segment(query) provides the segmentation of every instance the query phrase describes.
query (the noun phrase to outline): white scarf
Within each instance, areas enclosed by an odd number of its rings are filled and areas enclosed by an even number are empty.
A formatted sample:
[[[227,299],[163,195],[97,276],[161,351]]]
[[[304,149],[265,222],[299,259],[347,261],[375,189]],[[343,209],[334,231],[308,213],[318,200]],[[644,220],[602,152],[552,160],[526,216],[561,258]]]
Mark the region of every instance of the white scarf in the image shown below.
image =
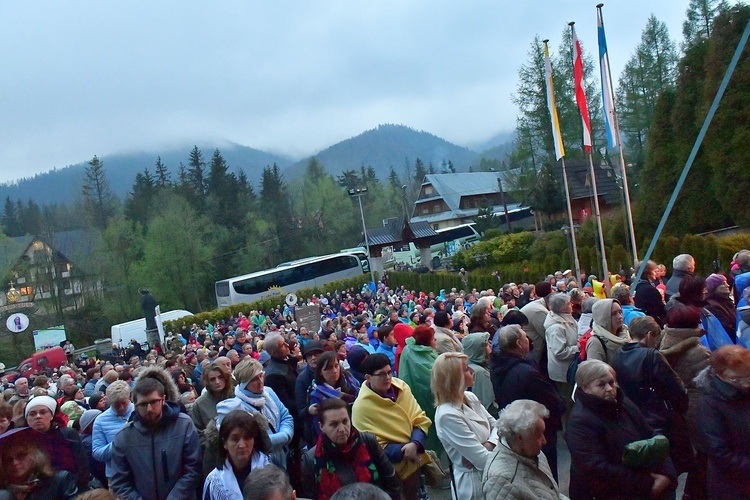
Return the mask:
[[[235,500],[243,497],[238,481],[233,471],[232,465],[227,457],[223,468],[215,468],[206,478],[203,493],[203,498],[209,498],[213,500]],[[266,466],[269,462],[268,456],[259,451],[254,451],[251,457],[251,470],[255,470]]]
[[[261,412],[266,418],[273,433],[275,434],[280,424],[280,411],[275,401],[270,397],[266,388],[264,387],[262,395],[254,395],[252,396],[246,395],[239,385],[235,387],[235,396],[248,405]]]

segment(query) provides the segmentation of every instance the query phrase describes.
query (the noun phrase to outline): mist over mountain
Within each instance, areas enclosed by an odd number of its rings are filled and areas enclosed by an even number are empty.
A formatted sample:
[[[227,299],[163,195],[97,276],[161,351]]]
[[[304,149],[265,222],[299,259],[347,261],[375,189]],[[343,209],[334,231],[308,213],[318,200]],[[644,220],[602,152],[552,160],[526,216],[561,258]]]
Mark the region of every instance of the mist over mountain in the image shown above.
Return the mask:
[[[402,178],[406,161],[413,166],[415,159],[420,158],[426,166],[432,165],[438,173],[443,167],[450,160],[457,171],[466,171],[472,166],[476,168],[481,157],[502,159],[512,140],[512,134],[499,134],[489,140],[476,143],[473,149],[456,145],[427,132],[415,130],[406,126],[385,124],[333,145],[314,155],[328,172],[335,176],[346,170],[357,169],[362,165],[373,166],[378,177],[384,181],[389,177],[391,165]],[[8,183],[0,184],[0,200],[10,197],[13,201],[32,199],[40,205],[70,202],[79,199],[88,159],[78,163]],[[177,181],[180,162],[186,165],[193,142],[181,147],[166,148],[160,151],[121,153],[100,156],[105,168],[108,182],[114,194],[123,200],[132,187],[136,174],[147,168],[153,173],[157,156],[168,167],[172,181]],[[207,141],[197,142],[207,165],[215,148],[219,148],[231,171],[236,172],[242,169],[251,183],[258,188],[263,167],[277,163],[289,183],[304,173],[310,157],[297,161],[287,157],[232,143],[212,144]]]
[[[41,205],[74,201],[80,196],[82,183],[88,160],[62,168],[56,169],[27,178],[0,185],[0,201],[8,196],[13,200],[18,199],[26,200],[30,198]],[[147,168],[153,173],[157,157],[161,157],[162,163],[168,167],[172,181],[177,180],[180,162],[187,166],[189,153],[193,144],[177,148],[172,148],[160,151],[123,153],[100,156],[106,170],[107,180],[114,194],[123,199],[132,186],[137,173]],[[225,143],[218,146],[231,171],[237,172],[242,168],[249,179],[254,185],[260,181],[262,170],[266,165],[277,163],[282,169],[292,163],[291,159],[233,143]],[[201,150],[204,161],[208,163],[216,145],[197,143]]]
[[[380,180],[387,179],[392,166],[399,175],[403,176],[406,161],[413,165],[416,158],[420,158],[427,167],[431,163],[437,172],[441,170],[443,162],[451,161],[457,171],[467,171],[470,166],[478,164],[478,156],[476,152],[464,147],[458,146],[427,132],[415,130],[403,125],[384,124],[338,143],[314,155],[327,171],[335,176],[346,170],[357,169],[361,166],[372,166]],[[285,172],[286,178],[290,179],[303,174],[310,158],[305,158],[289,167]]]

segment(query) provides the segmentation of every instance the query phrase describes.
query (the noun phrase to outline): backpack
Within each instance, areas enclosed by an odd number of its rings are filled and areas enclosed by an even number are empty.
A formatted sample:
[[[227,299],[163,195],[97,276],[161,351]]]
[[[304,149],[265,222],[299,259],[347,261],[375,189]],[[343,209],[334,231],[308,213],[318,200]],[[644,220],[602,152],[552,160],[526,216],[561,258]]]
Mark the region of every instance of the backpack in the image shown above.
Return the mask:
[[[588,343],[593,336],[601,342],[606,358],[607,354],[605,342],[602,337],[593,334],[593,330],[589,329],[578,341],[579,345],[579,355],[572,360],[567,371],[566,377],[567,381],[571,386],[575,386],[575,378],[579,364],[587,360],[587,353],[586,349]]]

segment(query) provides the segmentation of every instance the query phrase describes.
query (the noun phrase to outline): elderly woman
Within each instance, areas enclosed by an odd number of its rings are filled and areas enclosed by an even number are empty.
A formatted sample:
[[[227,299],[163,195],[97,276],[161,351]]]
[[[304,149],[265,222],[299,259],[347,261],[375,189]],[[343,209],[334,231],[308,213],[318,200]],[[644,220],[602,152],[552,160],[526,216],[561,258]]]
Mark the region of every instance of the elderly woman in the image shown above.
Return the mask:
[[[357,482],[373,483],[380,488],[388,492],[393,499],[400,499],[400,485],[392,465],[386,456],[375,435],[368,432],[360,432],[351,425],[348,409],[348,403],[338,398],[329,398],[319,404],[319,423],[320,433],[316,445],[307,451],[303,459],[303,492],[305,497],[326,500],[344,486]]]
[[[294,424],[293,417],[286,408],[272,389],[264,386],[264,375],[263,368],[260,362],[254,359],[249,359],[240,362],[235,369],[234,373],[237,383],[235,389],[235,397],[241,400],[244,408],[251,412],[259,412],[268,420],[269,426],[268,433],[273,447],[270,456],[271,460],[279,467],[286,469],[287,451],[287,445],[291,442],[294,432]]]
[[[718,274],[711,274],[705,281],[707,293],[705,308],[718,319],[728,336],[735,342],[737,336],[736,313],[736,309],[730,286],[725,276]]]
[[[268,454],[272,447],[268,435],[261,427],[258,421],[259,414],[251,414],[244,410],[241,403],[236,399],[222,401],[218,406],[218,416],[215,427],[211,426],[206,431],[207,440],[214,441],[213,445],[217,451],[219,465],[207,475],[203,490],[203,500],[223,500],[242,497],[242,486],[252,470],[264,467],[269,464]]]
[[[482,476],[483,491],[487,499],[528,499],[557,500],[566,498],[560,492],[542,448],[545,444],[545,419],[549,417],[549,412],[544,405],[535,401],[523,399],[515,401],[504,408],[500,414],[496,424],[501,441],[489,459]]]
[[[722,347],[713,352],[711,358],[711,366],[700,374],[697,381],[703,390],[699,400],[698,425],[700,439],[708,459],[707,478],[708,498],[721,499],[750,498],[750,449],[748,445],[750,441],[750,351],[739,346],[733,345]]]
[[[638,408],[618,389],[615,372],[609,365],[599,360],[586,360],[579,365],[576,375],[576,381],[575,404],[568,420],[565,438],[571,453],[570,498],[596,498],[623,499],[652,497],[658,499],[676,489],[676,473],[668,456],[654,466],[630,467],[623,463],[623,453],[628,444],[654,437],[653,433]]]
[[[612,362],[616,353],[622,346],[631,341],[628,329],[624,324],[623,312],[620,303],[613,299],[599,299],[592,307],[592,313],[593,321],[592,326],[593,334],[586,346],[586,356],[588,360],[599,360],[608,363]]]
[[[49,456],[37,443],[32,430],[26,429],[16,429],[5,434],[0,442],[0,466],[3,472],[0,476],[0,498],[8,498],[30,500],[62,499],[66,500],[75,498],[78,492],[75,479],[67,470],[56,471],[51,465]]]
[[[550,310],[544,323],[548,360],[548,372],[550,379],[554,381],[567,406],[572,406],[571,396],[573,387],[567,383],[567,374],[568,368],[575,357],[579,354],[577,321],[572,317],[572,306],[570,296],[563,293],[556,293],[548,296],[548,305]]]
[[[313,382],[310,389],[308,413],[313,416],[313,429],[317,436],[320,432],[318,410],[320,403],[330,398],[339,398],[352,406],[359,393],[359,382],[340,365],[339,358],[336,352],[327,351],[318,357]]]
[[[477,396],[466,390],[474,384],[473,371],[468,365],[468,359],[465,354],[449,352],[440,355],[432,367],[431,386],[437,406],[435,417],[435,424],[438,437],[443,445],[452,464],[453,482],[452,499],[457,500],[480,499],[484,498],[482,490],[482,474],[492,451],[498,443],[497,432],[494,426],[495,420],[487,411]]]
[[[421,325],[415,328],[413,336],[406,339],[406,343],[401,358],[401,379],[408,384],[420,406],[430,420],[434,420],[435,410],[434,399],[430,387],[431,371],[434,363],[438,356],[435,345],[434,331],[429,326]],[[428,432],[425,447],[439,454],[443,448],[432,425]]]

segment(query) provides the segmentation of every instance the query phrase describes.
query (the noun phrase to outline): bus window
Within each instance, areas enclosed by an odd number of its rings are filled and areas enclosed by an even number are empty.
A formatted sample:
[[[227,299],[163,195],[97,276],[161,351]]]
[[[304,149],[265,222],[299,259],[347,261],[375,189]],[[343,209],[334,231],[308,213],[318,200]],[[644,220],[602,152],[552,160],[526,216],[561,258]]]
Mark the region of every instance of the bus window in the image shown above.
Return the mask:
[[[230,293],[229,283],[226,281],[216,282],[215,287],[217,296],[222,297],[228,297]]]

